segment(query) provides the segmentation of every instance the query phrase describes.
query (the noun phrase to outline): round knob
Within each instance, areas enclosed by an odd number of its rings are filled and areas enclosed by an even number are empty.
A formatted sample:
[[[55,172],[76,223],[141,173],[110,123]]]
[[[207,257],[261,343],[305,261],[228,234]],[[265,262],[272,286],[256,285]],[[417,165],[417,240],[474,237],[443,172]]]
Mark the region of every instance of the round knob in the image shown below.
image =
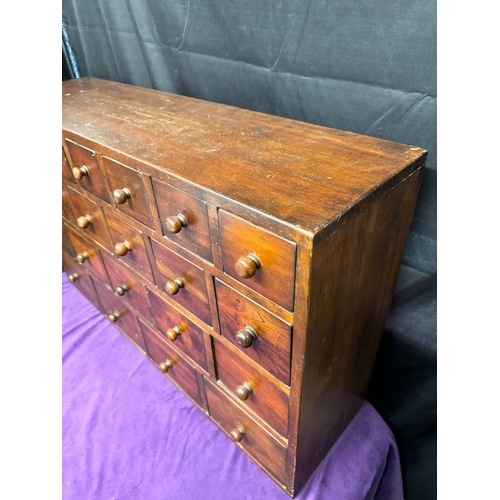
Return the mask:
[[[68,278],[71,283],[73,283],[77,281],[79,277],[79,275],[78,273],[74,273],[70,275],[69,274]]]
[[[126,188],[122,188],[124,189],[118,189],[114,190],[112,194],[114,200],[116,204],[122,204],[126,203],[127,200],[131,198],[131,194],[129,190]]]
[[[261,266],[260,262],[258,258],[255,254],[252,253],[247,256],[239,258],[235,264],[235,268],[238,275],[244,278],[249,278],[255,275],[256,272]]]
[[[166,373],[170,370],[169,369],[173,367],[173,363],[171,359],[168,359],[164,362],[159,364],[159,366],[160,370],[164,373]]]
[[[188,224],[186,219],[184,215],[183,214],[179,214],[176,216],[168,217],[166,220],[166,225],[171,234],[175,234],[180,232],[182,228],[187,226]]]
[[[230,434],[232,439],[236,442],[240,442],[242,439],[245,432],[244,428],[242,426],[238,425],[237,427],[231,430]]]
[[[256,330],[250,326],[246,326],[237,332],[235,336],[237,341],[242,347],[247,348],[251,346],[254,340],[256,340],[258,336]]]
[[[235,394],[242,400],[247,400],[250,394],[253,390],[249,383],[247,382],[246,382],[242,385],[238,385],[235,390]]]
[[[76,260],[77,260],[79,264],[83,264],[85,261],[89,259],[89,254],[86,252],[81,252],[83,253],[78,253],[76,256]]]
[[[90,174],[89,170],[88,169],[84,164],[82,167],[74,167],[72,170],[73,175],[77,180],[81,180],[84,176],[89,176]]]
[[[183,279],[178,277],[173,280],[168,280],[165,286],[166,290],[170,295],[174,295],[178,293],[180,289],[184,287],[185,285],[184,281],[182,280]]]
[[[115,311],[107,316],[109,320],[110,321],[114,323],[117,321],[120,315],[118,311]]]
[[[87,228],[92,223],[92,219],[90,215],[86,214],[88,215],[84,216],[78,217],[76,222],[77,222],[78,227],[82,228],[83,229]]]
[[[132,250],[130,243],[127,241],[122,241],[124,242],[120,242],[115,245],[115,251],[118,255],[123,256],[125,256],[128,252]]]
[[[129,288],[126,284],[122,284],[121,286],[116,287],[115,292],[117,295],[122,296],[129,290]]]
[[[174,327],[169,329],[166,331],[166,335],[171,341],[175,341],[180,334],[181,334],[181,330],[178,326],[174,326]]]

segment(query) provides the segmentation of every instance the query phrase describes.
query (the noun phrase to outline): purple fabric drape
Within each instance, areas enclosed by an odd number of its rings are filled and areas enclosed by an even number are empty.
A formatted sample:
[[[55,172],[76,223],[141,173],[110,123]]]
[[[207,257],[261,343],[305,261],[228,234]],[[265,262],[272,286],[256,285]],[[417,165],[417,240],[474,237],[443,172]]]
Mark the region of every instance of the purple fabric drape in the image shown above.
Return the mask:
[[[177,500],[232,500],[236,499],[285,500],[289,497],[255,465],[213,424],[198,410],[110,323],[70,284],[63,272],[62,288],[63,416],[63,499],[68,500],[100,499]],[[399,456],[392,433],[371,405],[366,403],[296,498],[300,500],[402,500],[403,494]]]

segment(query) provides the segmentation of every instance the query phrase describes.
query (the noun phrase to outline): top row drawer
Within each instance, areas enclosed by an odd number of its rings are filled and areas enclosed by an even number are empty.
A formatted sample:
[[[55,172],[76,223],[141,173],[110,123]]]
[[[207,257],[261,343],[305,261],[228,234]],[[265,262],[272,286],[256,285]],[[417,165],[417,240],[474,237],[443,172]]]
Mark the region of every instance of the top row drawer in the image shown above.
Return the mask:
[[[209,262],[213,262],[211,239],[208,212],[206,202],[155,178],[151,178],[135,169],[104,156],[99,164],[95,152],[70,140],[65,139],[72,164],[72,174],[82,187],[107,203],[112,199],[116,208],[151,229],[155,227],[151,210],[158,213],[162,232],[165,237]],[[296,248],[295,244],[220,209],[218,213],[223,272],[288,310],[293,310]],[[148,200],[148,192],[154,196],[152,200]],[[100,166],[105,170],[101,174]]]

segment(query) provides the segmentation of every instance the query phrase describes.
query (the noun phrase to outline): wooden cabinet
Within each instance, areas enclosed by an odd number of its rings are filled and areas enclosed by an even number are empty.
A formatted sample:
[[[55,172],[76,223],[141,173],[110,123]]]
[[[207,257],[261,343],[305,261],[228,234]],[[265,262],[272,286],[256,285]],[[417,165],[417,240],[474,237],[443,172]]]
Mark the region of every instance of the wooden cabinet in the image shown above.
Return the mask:
[[[63,265],[72,281],[145,356],[230,438],[291,497],[297,493],[361,407],[384,326],[410,225],[427,153],[419,148],[114,82],[85,78],[63,82]]]

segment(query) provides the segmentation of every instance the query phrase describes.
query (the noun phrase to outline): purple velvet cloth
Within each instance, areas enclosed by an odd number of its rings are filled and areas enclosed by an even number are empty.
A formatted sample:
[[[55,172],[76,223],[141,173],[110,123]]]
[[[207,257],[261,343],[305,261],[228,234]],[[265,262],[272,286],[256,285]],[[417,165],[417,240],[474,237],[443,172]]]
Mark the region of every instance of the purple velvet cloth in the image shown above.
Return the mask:
[[[232,499],[285,500],[289,497],[255,465],[206,417],[197,409],[110,323],[70,284],[63,272],[62,294],[63,302],[63,499],[68,500],[100,499],[105,500],[132,499],[228,500]],[[361,410],[297,496],[301,500],[321,499],[350,500],[402,500],[403,492],[398,451],[391,431],[370,404],[365,403]]]

